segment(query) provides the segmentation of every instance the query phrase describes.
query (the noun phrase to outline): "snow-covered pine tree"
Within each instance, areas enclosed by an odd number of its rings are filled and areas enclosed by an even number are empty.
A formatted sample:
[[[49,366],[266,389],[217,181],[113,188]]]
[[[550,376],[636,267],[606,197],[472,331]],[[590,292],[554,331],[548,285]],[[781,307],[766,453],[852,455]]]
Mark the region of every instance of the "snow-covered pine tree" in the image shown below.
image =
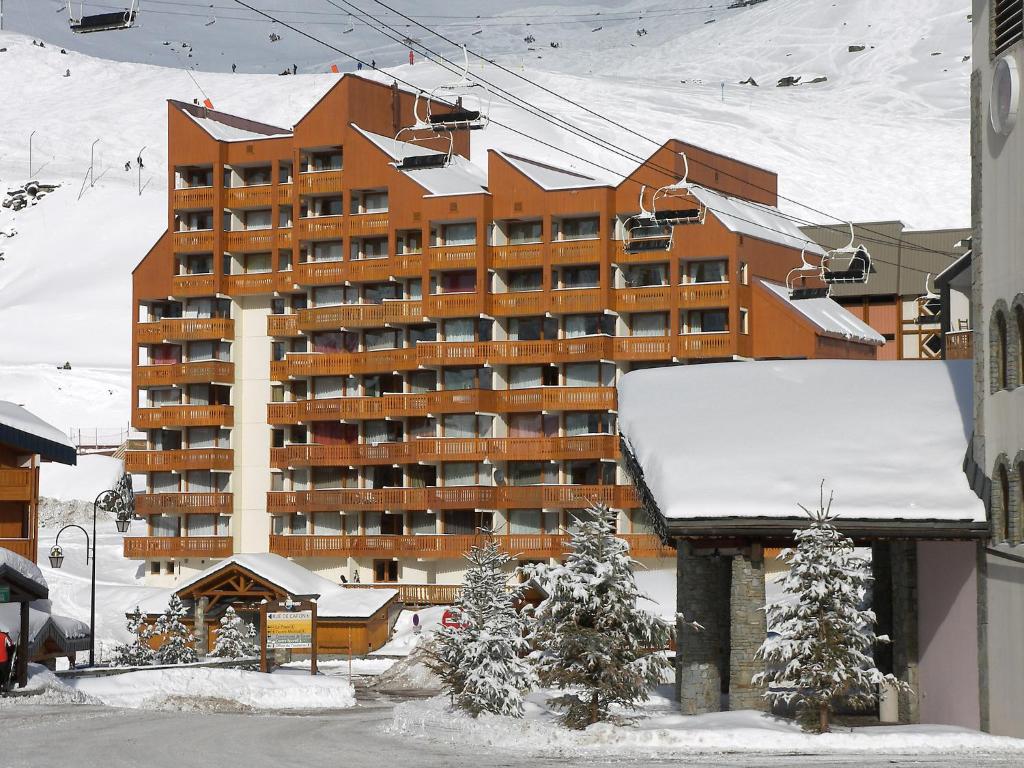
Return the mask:
[[[187,612],[177,594],[172,594],[167,608],[157,621],[154,630],[154,634],[162,638],[161,644],[156,652],[156,664],[179,664],[192,663],[198,660],[197,653],[191,644],[194,640],[194,636],[180,620]]]
[[[428,650],[428,666],[440,676],[455,705],[475,716],[484,712],[515,717],[523,716],[523,696],[536,682],[532,667],[522,655],[528,650],[523,620],[516,608],[521,591],[507,589],[508,573],[503,569],[511,560],[492,539],[480,547],[472,547],[465,557],[469,563],[460,596],[455,607],[460,616],[461,628],[443,627],[436,633]]]
[[[813,512],[800,505],[811,521],[807,528],[794,531],[797,547],[781,552],[789,567],[782,591],[788,598],[767,607],[769,624],[779,635],[766,640],[757,654],[769,664],[769,669],[754,676],[754,683],[767,686],[765,698],[771,701],[795,702],[800,722],[806,730],[827,732],[833,707],[841,701],[860,709],[877,701],[879,684],[883,682],[909,692],[909,686],[891,675],[884,675],[875,666],[871,649],[876,642],[888,642],[888,637],[874,635],[875,613],[862,607],[866,589],[870,581],[869,564],[855,553],[852,540],[836,529],[831,511],[832,494],[825,503],[822,484],[819,508]]]
[[[110,666],[116,667],[127,666],[145,666],[153,663],[155,654],[148,641],[153,635],[153,628],[148,625],[138,605],[133,612],[127,617],[126,628],[134,636],[131,642],[119,644],[115,646]]]
[[[258,649],[251,640],[255,633],[254,627],[246,622],[237,614],[232,606],[228,606],[220,621],[220,627],[215,631],[216,639],[212,655],[218,657],[236,659],[258,655]]]
[[[639,600],[648,599],[636,585],[628,544],[614,536],[611,510],[598,503],[573,527],[569,554],[564,566],[535,566],[528,570],[549,595],[535,610],[532,636],[533,653],[542,686],[560,689],[563,693],[549,702],[564,711],[562,722],[570,728],[581,728],[609,718],[612,705],[631,707],[647,699],[650,689],[659,683],[670,665],[665,656],[657,651],[666,647],[673,633],[670,625],[638,606]]]

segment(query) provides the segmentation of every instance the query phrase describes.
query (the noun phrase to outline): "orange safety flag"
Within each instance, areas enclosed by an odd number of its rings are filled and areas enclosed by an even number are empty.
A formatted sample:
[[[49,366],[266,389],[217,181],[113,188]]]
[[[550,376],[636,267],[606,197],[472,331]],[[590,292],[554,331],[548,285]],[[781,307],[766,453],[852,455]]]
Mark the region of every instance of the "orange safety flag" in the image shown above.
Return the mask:
[[[203,103],[206,108],[210,109],[214,109],[214,106],[212,102],[209,98],[205,98]]]
[[[337,65],[332,63],[330,68],[332,73],[338,74],[339,73],[339,69]]]

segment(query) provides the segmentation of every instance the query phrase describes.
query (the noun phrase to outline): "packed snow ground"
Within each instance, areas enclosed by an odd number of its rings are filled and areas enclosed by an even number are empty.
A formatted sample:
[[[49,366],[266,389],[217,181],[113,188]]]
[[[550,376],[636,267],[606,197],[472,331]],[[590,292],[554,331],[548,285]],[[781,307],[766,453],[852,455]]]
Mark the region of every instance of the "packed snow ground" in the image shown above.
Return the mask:
[[[713,754],[790,755],[844,755],[877,754],[925,756],[936,755],[1018,755],[1024,761],[1024,740],[995,736],[956,727],[931,725],[834,728],[832,733],[821,735],[805,734],[794,722],[748,710],[693,716],[674,714],[670,699],[657,694],[646,706],[634,713],[624,713],[621,723],[599,723],[581,731],[569,730],[556,723],[556,714],[544,703],[550,692],[535,692],[528,698],[526,716],[522,719],[482,715],[478,719],[451,709],[446,696],[396,705],[390,732],[401,736],[471,747],[515,749],[525,754],[565,758],[597,757],[626,759],[667,758]]]

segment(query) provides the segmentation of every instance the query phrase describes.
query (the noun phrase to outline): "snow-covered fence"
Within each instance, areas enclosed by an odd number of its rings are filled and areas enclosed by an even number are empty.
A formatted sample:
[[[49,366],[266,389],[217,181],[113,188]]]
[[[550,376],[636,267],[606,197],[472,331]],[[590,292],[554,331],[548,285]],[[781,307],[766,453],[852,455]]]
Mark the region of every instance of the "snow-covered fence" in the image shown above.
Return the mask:
[[[134,666],[126,667],[103,667],[75,668],[58,671],[54,674],[61,678],[100,677],[123,674],[143,670],[147,671],[152,670],[194,668],[234,668],[256,670],[259,666],[259,657],[247,657],[235,659],[222,659],[206,658],[198,662],[186,664]]]

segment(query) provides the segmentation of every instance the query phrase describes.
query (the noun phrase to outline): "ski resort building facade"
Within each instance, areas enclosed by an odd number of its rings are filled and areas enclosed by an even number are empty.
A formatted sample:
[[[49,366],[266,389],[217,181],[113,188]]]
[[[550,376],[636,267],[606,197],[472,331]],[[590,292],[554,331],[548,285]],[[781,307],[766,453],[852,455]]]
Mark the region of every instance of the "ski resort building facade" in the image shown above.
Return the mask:
[[[808,243],[791,221],[776,211],[776,174],[672,140],[629,177],[614,184],[574,170],[491,149],[485,166],[470,163],[468,132],[441,133],[421,132],[414,143],[394,138],[415,121],[413,93],[346,75],[289,131],[182,103],[169,103],[168,229],[134,271],[133,387],[138,397],[132,424],[148,434],[147,450],[127,453],[127,470],[146,476],[147,491],[136,507],[149,521],[148,535],[125,539],[125,556],[145,561],[152,582],[168,585],[236,552],[283,554],[332,580],[398,586],[407,602],[450,602],[464,573],[461,555],[488,528],[519,561],[561,557],[572,517],[596,501],[610,505],[635,557],[653,568],[675,568],[674,553],[656,537],[619,462],[615,384],[633,368],[759,358],[875,358],[883,339],[827,298],[793,303],[783,283]],[[636,228],[641,196],[670,185],[671,210]],[[435,116],[452,108],[434,103]]]

